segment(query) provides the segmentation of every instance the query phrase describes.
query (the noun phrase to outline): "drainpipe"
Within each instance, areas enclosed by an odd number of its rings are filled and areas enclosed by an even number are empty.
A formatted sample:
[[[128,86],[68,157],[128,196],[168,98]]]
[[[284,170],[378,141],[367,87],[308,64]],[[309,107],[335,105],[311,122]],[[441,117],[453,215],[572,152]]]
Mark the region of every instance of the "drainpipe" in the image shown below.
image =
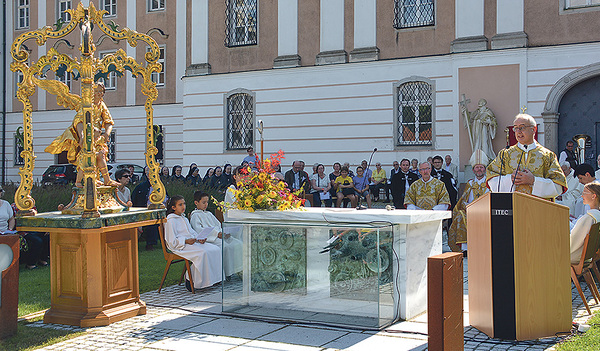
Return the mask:
[[[4,27],[2,33],[2,70],[3,74],[2,89],[2,148],[1,182],[4,186],[6,179],[6,116],[7,110],[6,106],[7,100],[6,94],[7,74],[6,66],[7,62],[7,56],[6,33],[7,27],[6,4],[6,0],[2,0],[3,16],[3,20],[2,22]]]

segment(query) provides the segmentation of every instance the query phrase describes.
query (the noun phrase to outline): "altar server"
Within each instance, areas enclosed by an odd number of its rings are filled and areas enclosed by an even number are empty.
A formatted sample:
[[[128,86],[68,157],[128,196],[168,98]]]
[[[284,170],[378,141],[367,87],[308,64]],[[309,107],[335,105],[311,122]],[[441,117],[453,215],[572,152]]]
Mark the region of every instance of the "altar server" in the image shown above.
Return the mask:
[[[478,149],[471,156],[470,162],[475,178],[468,180],[463,193],[453,210],[452,223],[448,232],[448,242],[449,246],[453,251],[458,252],[462,251],[466,253],[467,247],[466,206],[482,195],[490,191],[486,185],[486,165],[490,162],[487,156],[482,150]]]
[[[419,171],[421,175],[421,178],[412,184],[406,194],[404,203],[408,210],[445,210],[449,209],[450,203],[450,198],[443,182],[435,178],[431,177],[431,164],[428,162],[424,162],[419,165]]]
[[[487,184],[491,191],[509,192],[516,191],[534,195],[542,198],[553,199],[568,189],[565,177],[553,152],[543,147],[534,140],[534,136],[537,130],[537,126],[533,117],[527,114],[519,114],[514,118],[513,128],[518,143],[507,149],[502,149],[487,168]]]
[[[580,261],[585,238],[589,231],[592,225],[600,221],[600,183],[596,182],[592,182],[585,185],[582,194],[583,203],[590,206],[590,210],[578,219],[573,228],[571,229],[570,238],[571,263],[574,264]]]
[[[184,197],[180,195],[176,195],[168,200],[167,213],[167,221],[165,225],[165,239],[167,247],[174,253],[189,260],[194,264],[191,267],[193,282],[196,289],[205,288],[220,282],[222,279],[222,269],[221,250],[218,246],[206,242],[208,238],[200,236],[191,226],[184,213],[186,208]],[[189,282],[186,281],[186,286],[191,292],[191,287],[188,287]]]
[[[223,267],[226,278],[238,272],[242,271],[242,265],[243,245],[241,241],[233,237],[229,234],[223,234],[222,227],[220,221],[209,211],[207,211],[209,196],[206,192],[199,191],[194,192],[194,202],[197,208],[191,214],[190,221],[192,228],[198,233],[211,231],[207,234],[207,242],[218,246],[222,248],[223,260]]]

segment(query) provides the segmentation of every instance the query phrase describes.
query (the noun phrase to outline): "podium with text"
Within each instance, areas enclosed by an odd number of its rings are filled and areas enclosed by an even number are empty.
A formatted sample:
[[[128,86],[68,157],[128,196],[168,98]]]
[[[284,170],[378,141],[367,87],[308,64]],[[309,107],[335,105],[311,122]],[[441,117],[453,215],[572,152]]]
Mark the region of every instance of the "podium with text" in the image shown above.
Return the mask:
[[[468,264],[469,290],[469,323],[491,337],[512,340],[525,340],[551,336],[559,332],[567,332],[571,329],[572,314],[570,273],[569,208],[547,200],[521,193],[488,193],[467,206],[467,228],[469,260]]]

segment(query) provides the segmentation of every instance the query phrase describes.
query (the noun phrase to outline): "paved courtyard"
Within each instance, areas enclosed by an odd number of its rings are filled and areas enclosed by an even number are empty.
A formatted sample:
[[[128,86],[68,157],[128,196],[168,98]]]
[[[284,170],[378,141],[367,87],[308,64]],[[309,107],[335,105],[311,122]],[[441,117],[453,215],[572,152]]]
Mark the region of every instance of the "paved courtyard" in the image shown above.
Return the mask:
[[[142,294],[142,299],[147,305],[147,314],[129,319],[104,327],[82,328],[38,322],[30,324],[31,327],[52,328],[85,331],[84,335],[43,348],[43,350],[141,350],[264,351],[287,350],[292,351],[381,350],[427,350],[427,314],[422,315],[412,320],[399,322],[379,332],[372,331],[264,320],[253,320],[228,316],[221,314],[221,285],[197,291],[196,295],[190,293],[182,286],[175,285],[163,289],[160,294],[155,291]],[[467,270],[467,259],[464,268],[464,298],[465,350],[552,350],[554,345],[562,339],[556,338],[519,342],[492,339],[470,326],[468,321]],[[588,315],[575,289],[573,289],[573,317],[579,322],[587,320]],[[591,296],[586,286],[585,291],[590,300]],[[600,309],[596,304],[589,307]]]

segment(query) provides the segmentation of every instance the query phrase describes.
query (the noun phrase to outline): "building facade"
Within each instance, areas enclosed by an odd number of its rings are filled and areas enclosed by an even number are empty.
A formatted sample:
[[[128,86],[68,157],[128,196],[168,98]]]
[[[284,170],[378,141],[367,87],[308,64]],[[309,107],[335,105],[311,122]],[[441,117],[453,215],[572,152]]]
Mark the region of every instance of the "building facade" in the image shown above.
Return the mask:
[[[224,0],[180,0],[174,1],[92,0],[95,6],[110,11],[105,19],[150,35],[160,44],[163,71],[155,77],[160,93],[154,109],[155,123],[162,130],[165,165],[198,163],[201,170],[226,163],[239,164],[250,145],[260,152],[260,138],[255,128],[259,120],[264,122],[265,155],[281,149],[286,153],[284,169],[295,159],[303,159],[307,164],[345,162],[356,165],[377,147],[374,159],[389,168],[393,160],[406,158],[424,160],[431,155],[452,155],[462,171],[472,153],[460,108],[462,96],[471,101],[468,110],[475,110],[478,100],[485,97],[499,124],[493,144],[496,151],[506,145],[505,129],[524,105],[539,123],[538,141],[557,152],[574,134],[589,134],[593,143],[587,153],[591,159],[598,153],[600,78],[600,0]],[[139,89],[139,82],[127,72],[121,78],[113,74],[105,79],[107,103],[115,121],[114,162],[144,163],[144,98]],[[34,150],[37,156],[34,176],[38,178],[47,166],[60,160],[42,150],[71,123],[72,113],[58,108],[53,96],[37,91],[33,98]],[[7,43],[28,30],[54,24],[75,1],[7,0]],[[18,180],[18,154],[15,150],[15,135],[22,122],[19,101],[13,97],[19,77],[8,71],[6,77],[6,179]],[[33,42],[27,44],[34,57],[42,57],[51,45],[64,53],[77,54],[78,36],[39,47]],[[122,47],[132,57],[142,58],[146,47],[131,48],[105,37],[94,37],[100,56]],[[78,81],[72,80],[72,89],[78,91]],[[48,74],[47,79],[69,79]]]

